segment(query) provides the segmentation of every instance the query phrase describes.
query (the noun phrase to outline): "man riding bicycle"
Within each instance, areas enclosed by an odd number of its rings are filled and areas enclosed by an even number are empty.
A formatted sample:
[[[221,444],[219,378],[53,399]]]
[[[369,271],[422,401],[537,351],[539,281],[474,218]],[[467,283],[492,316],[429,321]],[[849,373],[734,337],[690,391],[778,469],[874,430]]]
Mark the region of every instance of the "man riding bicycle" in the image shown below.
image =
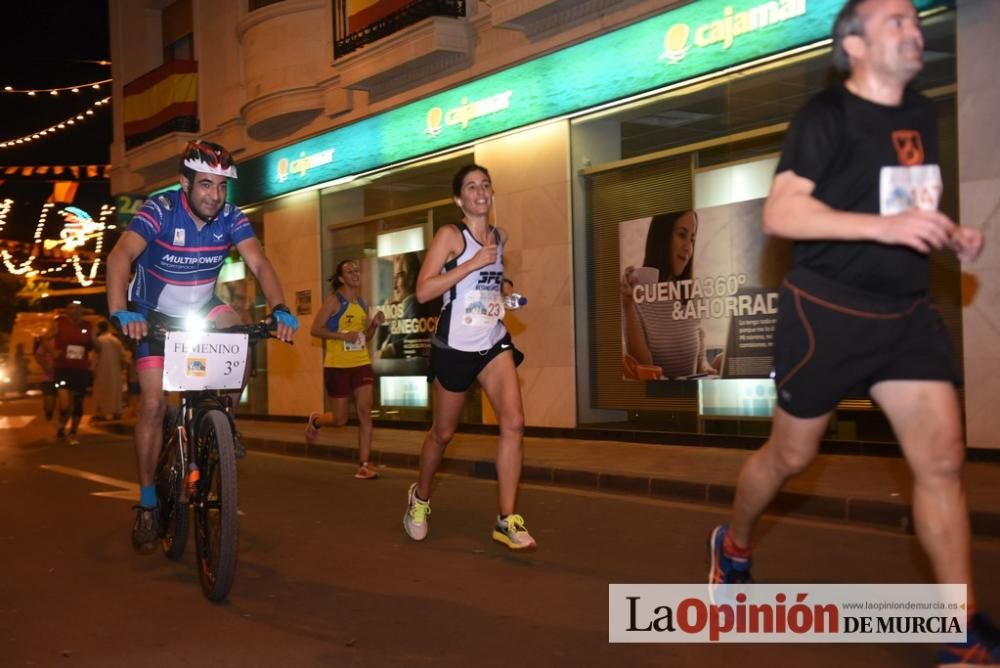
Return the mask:
[[[152,196],[134,216],[107,259],[107,288],[109,312],[124,334],[135,341],[140,397],[135,439],[141,494],[132,535],[133,548],[142,553],[154,551],[160,533],[157,492],[153,481],[162,443],[162,424],[167,405],[163,389],[163,343],[146,339],[148,324],[169,318],[201,316],[221,328],[240,324],[239,315],[215,296],[215,284],[231,246],[235,246],[259,283],[277,324],[276,337],[290,342],[299,322],[285,305],[280,280],[257,239],[247,216],[238,207],[226,202],[228,178],[237,179],[236,166],[229,152],[220,145],[205,141],[190,141],[180,162],[180,189]]]

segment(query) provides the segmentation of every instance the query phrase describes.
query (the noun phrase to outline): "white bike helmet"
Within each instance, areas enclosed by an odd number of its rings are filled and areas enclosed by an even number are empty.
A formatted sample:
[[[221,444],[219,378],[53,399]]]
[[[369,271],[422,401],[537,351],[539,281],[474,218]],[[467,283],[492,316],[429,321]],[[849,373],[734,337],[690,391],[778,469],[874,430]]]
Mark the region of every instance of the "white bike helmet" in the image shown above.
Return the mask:
[[[206,173],[218,175],[234,179],[238,178],[235,163],[230,153],[220,145],[205,141],[190,141],[185,149],[182,161],[182,166],[199,173]]]

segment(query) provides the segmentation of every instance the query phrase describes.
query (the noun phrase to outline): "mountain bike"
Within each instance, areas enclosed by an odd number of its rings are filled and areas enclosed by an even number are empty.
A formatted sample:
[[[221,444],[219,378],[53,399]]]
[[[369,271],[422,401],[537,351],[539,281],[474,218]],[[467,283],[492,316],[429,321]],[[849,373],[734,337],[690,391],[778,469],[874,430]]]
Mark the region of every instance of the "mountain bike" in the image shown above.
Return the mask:
[[[234,579],[238,553],[238,488],[236,463],[234,409],[230,393],[242,389],[250,345],[273,336],[274,324],[262,322],[202,332],[159,325],[151,329],[150,337],[164,340],[164,391],[179,393],[179,406],[168,407],[163,424],[163,444],[155,475],[155,483],[160,504],[161,549],[168,559],[179,560],[186,548],[190,516],[194,518],[197,569],[203,594],[211,601],[220,602],[228,596]]]

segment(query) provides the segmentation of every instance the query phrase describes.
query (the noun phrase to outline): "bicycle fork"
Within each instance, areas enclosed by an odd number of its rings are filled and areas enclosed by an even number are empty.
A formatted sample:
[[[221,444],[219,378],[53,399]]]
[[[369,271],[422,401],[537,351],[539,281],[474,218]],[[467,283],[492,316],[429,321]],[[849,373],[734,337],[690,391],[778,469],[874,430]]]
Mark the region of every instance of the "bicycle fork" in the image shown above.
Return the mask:
[[[181,414],[183,418],[177,428],[180,445],[182,470],[185,471],[182,502],[187,503],[197,491],[200,473],[189,436],[187,426],[191,424],[193,419],[193,409],[189,406],[186,397],[181,398]]]

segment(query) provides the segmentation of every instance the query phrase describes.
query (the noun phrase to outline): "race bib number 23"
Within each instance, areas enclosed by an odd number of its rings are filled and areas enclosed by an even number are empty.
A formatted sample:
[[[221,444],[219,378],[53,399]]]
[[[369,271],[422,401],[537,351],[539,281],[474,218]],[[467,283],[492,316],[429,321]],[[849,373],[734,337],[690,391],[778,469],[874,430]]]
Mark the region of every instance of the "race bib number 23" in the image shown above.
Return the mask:
[[[466,293],[463,308],[463,322],[466,326],[475,327],[493,327],[503,315],[501,297],[499,291],[493,290],[488,291],[482,290],[474,290]]]

